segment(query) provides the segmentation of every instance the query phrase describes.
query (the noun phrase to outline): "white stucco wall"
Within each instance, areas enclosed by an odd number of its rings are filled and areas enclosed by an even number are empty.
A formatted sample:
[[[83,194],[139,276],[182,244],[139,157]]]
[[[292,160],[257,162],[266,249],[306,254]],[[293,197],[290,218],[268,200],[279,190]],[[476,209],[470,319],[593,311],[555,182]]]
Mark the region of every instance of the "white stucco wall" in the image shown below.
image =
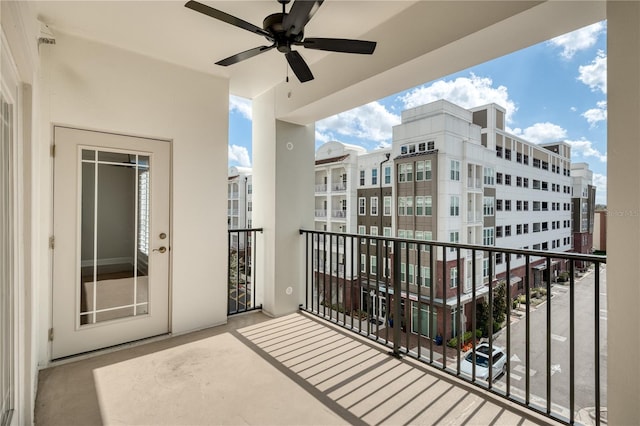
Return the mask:
[[[91,129],[171,140],[173,148],[172,177],[172,225],[171,246],[172,252],[170,330],[176,334],[226,322],[226,274],[227,242],[226,229],[228,102],[228,81],[135,54],[68,35],[58,34],[56,45],[41,45],[41,103],[40,137],[41,157],[39,209],[43,223],[42,236],[51,233],[51,161],[47,155],[53,123]],[[49,280],[40,280],[41,301],[39,323],[39,359],[42,364],[48,360],[47,330],[50,326],[51,298]],[[41,262],[41,277],[48,277],[49,262]]]

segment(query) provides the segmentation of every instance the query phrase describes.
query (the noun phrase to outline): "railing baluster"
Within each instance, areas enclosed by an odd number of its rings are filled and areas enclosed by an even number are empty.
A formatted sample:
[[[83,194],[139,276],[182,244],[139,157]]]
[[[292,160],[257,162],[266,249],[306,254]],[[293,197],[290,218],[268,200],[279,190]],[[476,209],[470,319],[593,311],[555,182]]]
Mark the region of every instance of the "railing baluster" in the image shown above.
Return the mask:
[[[419,360],[421,356],[422,338],[422,311],[421,307],[422,305],[421,290],[423,277],[422,278],[421,263],[421,256],[423,245],[422,243],[419,243],[416,248],[417,248],[416,254],[417,260],[417,313],[418,325],[417,346],[418,350],[417,355]],[[412,319],[413,312],[411,306],[409,306],[410,318]],[[408,304],[411,304],[410,300]],[[407,335],[410,333],[407,331]]]
[[[461,282],[460,275],[462,274],[461,261],[461,256],[460,249],[458,246],[456,249],[456,314],[455,318],[456,322],[457,348],[456,374],[460,375],[461,354],[464,337],[463,336],[461,321]]]
[[[472,376],[471,380],[475,383],[476,367],[476,344],[477,332],[476,334],[477,326],[477,296],[476,298],[477,273],[476,250],[472,248],[472,317]]]
[[[434,247],[431,243],[429,246],[430,283],[429,310],[429,352],[430,354],[429,359],[429,363],[433,365],[433,341],[437,336],[437,324],[434,324],[434,308],[435,310],[434,301],[434,295],[436,282],[435,277],[435,270],[434,257],[433,255],[434,251]]]
[[[489,289],[488,293],[489,303],[488,327],[489,343],[489,352],[488,356],[489,360],[489,366],[493,365],[493,300],[493,253],[490,249],[488,252],[489,266]],[[491,389],[493,381],[492,380],[492,374],[488,373],[488,388]]]
[[[569,333],[570,345],[570,386],[569,390],[570,394],[570,424],[574,424],[575,412],[575,334],[575,280],[574,276],[575,272],[574,265],[574,261],[570,261],[570,288],[569,292],[570,302],[570,321],[569,325],[570,329]]]
[[[595,270],[594,279],[594,297],[595,301],[594,312],[594,329],[595,373],[595,406],[596,426],[600,426],[601,418],[600,369],[600,290],[600,264],[596,261],[594,266]]]
[[[526,294],[525,299],[526,308],[525,317],[525,373],[526,376],[525,381],[525,402],[528,407],[530,403],[530,359],[530,291],[531,293],[530,284],[530,256],[526,254],[525,265],[525,290]]]
[[[546,287],[547,291],[546,298],[546,317],[547,333],[546,338],[547,350],[546,357],[547,355],[546,364],[546,413],[551,414],[551,343],[552,345],[551,336],[552,332],[551,321],[551,258],[545,255],[546,259],[547,285]]]
[[[447,314],[446,316],[447,308],[447,302],[446,304],[447,296],[447,265],[446,254],[447,248],[442,246],[443,257],[442,266],[442,313],[444,317],[442,322],[443,324],[443,336],[442,349],[443,347],[442,366],[443,370],[446,370],[447,334],[446,332],[447,330]]]
[[[506,395],[510,396],[510,367],[511,345],[511,328],[510,324],[511,310],[511,274],[510,261],[511,255],[507,253],[504,253],[506,260],[506,281],[505,285],[506,311],[506,370]]]

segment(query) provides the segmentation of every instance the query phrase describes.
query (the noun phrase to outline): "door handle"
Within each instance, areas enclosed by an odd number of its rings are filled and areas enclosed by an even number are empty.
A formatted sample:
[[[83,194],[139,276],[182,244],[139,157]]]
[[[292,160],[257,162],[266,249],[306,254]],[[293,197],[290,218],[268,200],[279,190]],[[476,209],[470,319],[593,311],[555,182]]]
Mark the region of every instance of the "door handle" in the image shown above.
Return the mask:
[[[167,250],[167,248],[163,246],[161,246],[161,247],[157,249],[153,249],[154,252],[157,251],[161,253],[165,253]]]

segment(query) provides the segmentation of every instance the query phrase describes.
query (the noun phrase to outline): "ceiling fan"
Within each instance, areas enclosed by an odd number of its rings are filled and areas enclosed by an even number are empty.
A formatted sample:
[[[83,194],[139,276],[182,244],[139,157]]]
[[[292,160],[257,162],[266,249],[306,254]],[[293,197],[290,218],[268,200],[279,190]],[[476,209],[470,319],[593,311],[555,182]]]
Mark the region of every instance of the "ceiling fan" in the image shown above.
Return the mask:
[[[282,6],[282,13],[275,13],[267,16],[263,21],[263,29],[241,19],[196,1],[190,0],[184,6],[188,8],[264,37],[273,44],[266,46],[261,46],[247,50],[216,62],[217,65],[228,66],[253,57],[257,55],[275,48],[284,54],[291,68],[301,83],[309,81],[314,78],[308,66],[298,51],[292,50],[292,46],[300,46],[310,49],[347,53],[372,54],[376,46],[376,42],[358,40],[334,38],[304,38],[304,28],[320,6],[324,0],[295,0],[287,14],[285,7],[291,0],[277,0]]]

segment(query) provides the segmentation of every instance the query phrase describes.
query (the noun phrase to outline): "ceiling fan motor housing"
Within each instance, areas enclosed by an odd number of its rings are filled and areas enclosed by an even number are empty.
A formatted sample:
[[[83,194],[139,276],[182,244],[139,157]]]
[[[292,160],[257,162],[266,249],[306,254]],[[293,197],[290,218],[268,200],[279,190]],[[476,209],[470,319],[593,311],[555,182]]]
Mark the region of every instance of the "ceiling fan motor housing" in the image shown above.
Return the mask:
[[[304,36],[304,30],[296,34],[287,34],[287,32],[284,28],[283,23],[288,13],[275,13],[266,17],[263,21],[263,29],[273,35],[274,40],[268,40],[275,42],[277,50],[283,53],[287,53],[291,51],[291,44],[295,42],[300,42]]]

